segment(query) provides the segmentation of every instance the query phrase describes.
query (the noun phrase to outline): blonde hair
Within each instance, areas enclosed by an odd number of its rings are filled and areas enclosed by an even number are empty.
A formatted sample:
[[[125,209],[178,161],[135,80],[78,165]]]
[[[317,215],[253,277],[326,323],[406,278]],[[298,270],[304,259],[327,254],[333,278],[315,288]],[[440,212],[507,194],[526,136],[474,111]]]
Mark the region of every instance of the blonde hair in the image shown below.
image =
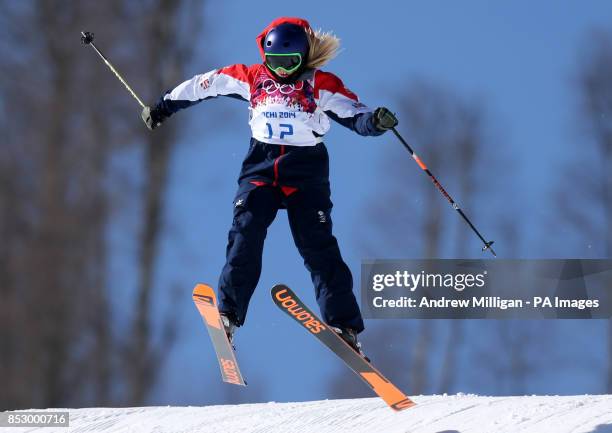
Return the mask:
[[[337,56],[340,50],[340,39],[330,32],[324,32],[321,30],[316,30],[308,29],[306,33],[309,41],[309,51],[307,64],[306,66],[313,69],[321,67]]]

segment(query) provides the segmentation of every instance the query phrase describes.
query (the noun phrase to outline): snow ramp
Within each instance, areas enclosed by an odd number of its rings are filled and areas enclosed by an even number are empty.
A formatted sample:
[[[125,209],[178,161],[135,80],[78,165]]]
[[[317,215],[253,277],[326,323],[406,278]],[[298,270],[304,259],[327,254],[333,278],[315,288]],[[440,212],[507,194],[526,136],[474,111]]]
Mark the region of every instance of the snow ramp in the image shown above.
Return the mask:
[[[95,432],[139,433],[143,432],[178,433],[351,433],[518,433],[612,433],[612,396],[537,396],[515,397],[485,397],[469,395],[423,396],[413,398],[418,406],[401,412],[393,412],[379,399],[330,400],[294,403],[269,403],[196,407],[90,408],[70,410],[70,428],[9,428],[0,430],[12,433],[23,431],[43,433],[56,432],[84,433]]]

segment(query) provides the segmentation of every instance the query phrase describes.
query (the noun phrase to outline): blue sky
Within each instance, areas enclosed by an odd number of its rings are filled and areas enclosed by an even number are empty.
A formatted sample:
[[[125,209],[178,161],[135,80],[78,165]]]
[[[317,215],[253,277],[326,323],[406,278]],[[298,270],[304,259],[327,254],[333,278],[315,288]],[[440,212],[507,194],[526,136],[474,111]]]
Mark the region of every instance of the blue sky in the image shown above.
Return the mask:
[[[581,145],[573,120],[577,109],[573,83],[580,55],[590,30],[612,24],[612,5],[605,1],[528,1],[496,2],[476,1],[329,2],[325,1],[263,3],[230,1],[205,3],[205,31],[194,43],[206,48],[206,54],[195,57],[191,70],[193,74],[229,64],[260,62],[254,38],[273,18],[284,15],[305,17],[315,27],[334,31],[341,39],[345,51],[326,68],[335,73],[370,106],[398,106],[396,97],[412,80],[424,78],[454,90],[463,97],[485,103],[496,130],[500,132],[500,151],[512,161],[511,183],[522,195],[513,198],[509,209],[518,212],[529,209],[532,223],[523,228],[533,238],[546,215],[544,201],[563,161]],[[178,285],[183,291],[177,310],[181,323],[181,339],[162,373],[153,401],[157,404],[201,404],[221,401],[226,389],[220,384],[212,350],[189,295],[195,282],[216,283],[223,262],[237,175],[250,138],[246,103],[219,98],[197,106],[172,118],[184,131],[172,167],[166,227],[167,233],[159,260],[158,290],[162,293]],[[340,370],[335,360],[271,305],[268,288],[280,281],[292,286],[314,307],[312,284],[292,243],[285,213],[280,213],[270,230],[266,244],[263,273],[245,327],[238,331],[238,356],[245,372],[266,379],[265,399],[281,401],[325,398],[325,380]],[[344,255],[358,282],[361,255],[355,237],[368,227],[359,227],[359,214],[377,182],[378,171],[368,169],[380,160],[381,154],[400,145],[390,133],[380,138],[363,138],[335,124],[325,140],[330,152],[335,231]],[[589,388],[570,381],[565,388],[554,387],[555,392],[587,392]],[[283,379],[297,373],[296,385],[289,390]],[[247,391],[242,399],[258,399],[256,391]],[[419,170],[406,154],[407,170]],[[261,366],[273,366],[273,371],[260,376]],[[424,143],[414,143],[417,152]],[[521,251],[525,257],[533,252]]]

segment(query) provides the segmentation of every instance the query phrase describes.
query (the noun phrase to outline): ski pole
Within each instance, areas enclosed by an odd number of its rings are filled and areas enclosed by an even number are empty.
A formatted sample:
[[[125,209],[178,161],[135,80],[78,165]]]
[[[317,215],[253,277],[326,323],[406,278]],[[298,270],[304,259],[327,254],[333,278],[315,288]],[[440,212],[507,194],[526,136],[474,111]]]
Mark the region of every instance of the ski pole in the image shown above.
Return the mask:
[[[105,63],[131,94],[135,98],[142,108],[145,108],[145,105],[142,101],[127,83],[119,73],[95,45],[93,42],[94,38],[94,34],[90,32],[85,32],[81,31],[81,39],[82,43],[86,45],[90,45],[102,59]]]
[[[435,176],[431,172],[414,151],[398,132],[395,127],[391,128],[393,132],[403,145],[410,153],[412,157],[423,171],[425,171],[435,185],[442,194],[449,202],[455,210],[456,210],[484,244],[482,251],[489,250],[496,258],[496,254],[491,246],[495,241],[489,241],[487,242],[458,205],[442,186]]]

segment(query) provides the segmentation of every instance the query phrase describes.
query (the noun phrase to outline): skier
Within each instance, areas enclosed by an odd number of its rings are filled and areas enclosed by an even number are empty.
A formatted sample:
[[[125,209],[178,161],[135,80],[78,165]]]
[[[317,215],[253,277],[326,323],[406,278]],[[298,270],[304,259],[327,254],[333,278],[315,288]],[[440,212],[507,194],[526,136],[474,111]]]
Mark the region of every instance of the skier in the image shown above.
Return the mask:
[[[263,62],[251,66],[236,64],[195,76],[164,95],[153,108],[145,107],[141,115],[148,128],[153,129],[174,113],[204,100],[222,95],[246,100],[249,104],[252,139],[238,179],[239,186],[234,201],[233,223],[230,230],[225,263],[219,281],[219,308],[228,338],[232,341],[235,328],[243,325],[249,302],[260,277],[263,246],[267,231],[279,209],[286,209],[294,241],[311,275],[323,319],[355,350],[364,357],[357,335],[365,328],[354,294],[352,275],[342,258],[332,230],[328,153],[322,139],[330,127],[330,118],[361,135],[378,136],[397,125],[397,118],[386,108],[370,109],[334,75],[318,69],[338,54],[339,40],[332,34],[313,30],[305,19],[282,17],[273,21],[256,39]]]

